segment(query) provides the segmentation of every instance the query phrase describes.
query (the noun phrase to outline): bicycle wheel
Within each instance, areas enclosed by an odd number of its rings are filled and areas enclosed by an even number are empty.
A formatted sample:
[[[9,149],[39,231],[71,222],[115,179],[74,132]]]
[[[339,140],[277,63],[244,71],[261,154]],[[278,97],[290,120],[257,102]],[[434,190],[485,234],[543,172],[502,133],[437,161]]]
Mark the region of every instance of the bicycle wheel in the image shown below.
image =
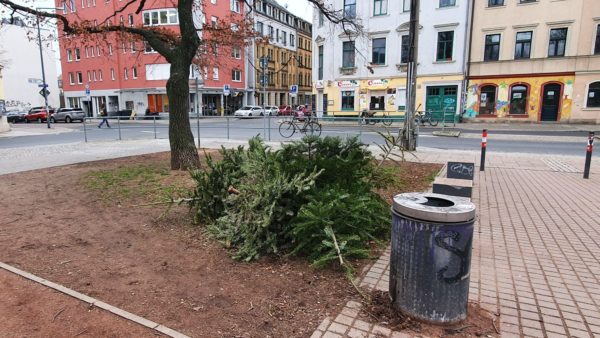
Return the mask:
[[[384,113],[384,115],[381,120],[384,125],[386,126],[390,126],[392,123],[393,122],[391,117],[390,117],[388,113]]]
[[[308,124],[310,124],[312,130],[312,134],[310,135],[320,136],[321,134],[322,129],[320,124],[318,122],[312,121]]]
[[[295,132],[295,128],[296,128],[293,122],[289,121],[285,121],[280,124],[279,128],[279,132],[282,137],[287,138],[292,137]]]
[[[434,117],[429,117],[428,121],[431,127],[432,125],[433,127],[437,126],[439,122],[437,121],[439,120],[432,118]]]

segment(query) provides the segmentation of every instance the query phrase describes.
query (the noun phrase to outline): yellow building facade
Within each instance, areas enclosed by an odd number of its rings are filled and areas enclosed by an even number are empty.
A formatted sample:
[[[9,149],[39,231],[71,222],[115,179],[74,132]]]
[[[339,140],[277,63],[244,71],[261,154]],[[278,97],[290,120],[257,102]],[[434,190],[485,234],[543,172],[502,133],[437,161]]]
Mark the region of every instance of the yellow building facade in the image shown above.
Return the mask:
[[[569,1],[540,1],[524,3],[508,0],[498,2],[478,1],[474,3],[474,15],[469,72],[464,118],[473,120],[496,121],[513,120],[535,122],[600,122],[600,100],[594,100],[595,95],[600,96],[600,21],[600,1],[573,0]],[[594,90],[596,82],[599,91]]]

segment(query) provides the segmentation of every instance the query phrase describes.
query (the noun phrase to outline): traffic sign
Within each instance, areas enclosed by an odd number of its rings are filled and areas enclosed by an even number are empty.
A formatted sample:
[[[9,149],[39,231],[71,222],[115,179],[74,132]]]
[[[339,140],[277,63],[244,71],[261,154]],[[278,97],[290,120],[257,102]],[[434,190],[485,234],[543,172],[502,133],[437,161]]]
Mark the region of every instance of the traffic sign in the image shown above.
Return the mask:
[[[298,85],[291,85],[290,90],[290,96],[292,97],[296,97],[298,93]]]
[[[48,97],[46,96],[50,95],[50,91],[44,88],[45,89],[40,90],[39,93],[42,97]],[[45,95],[44,93],[45,90]]]
[[[230,86],[229,84],[225,84],[223,87],[223,95],[225,96],[229,96],[230,94]]]
[[[38,84],[38,87],[42,88],[46,88],[49,86],[46,84],[40,84],[42,83]]]

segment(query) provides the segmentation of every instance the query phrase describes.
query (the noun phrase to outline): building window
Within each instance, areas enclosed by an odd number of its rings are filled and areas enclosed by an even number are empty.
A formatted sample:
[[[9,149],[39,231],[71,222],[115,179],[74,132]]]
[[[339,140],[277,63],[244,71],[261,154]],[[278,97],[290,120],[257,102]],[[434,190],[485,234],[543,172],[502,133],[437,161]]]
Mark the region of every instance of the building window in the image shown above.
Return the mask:
[[[589,108],[600,108],[600,82],[594,82],[589,85],[589,87],[587,95],[587,103],[586,107]]]
[[[178,18],[178,13],[176,9],[160,9],[162,10],[143,11],[143,22],[144,26],[169,25],[175,25],[179,23]]]
[[[235,46],[232,49],[232,51],[231,56],[236,59],[241,59],[241,49],[239,47]]]
[[[115,72],[113,68],[111,68],[111,80],[113,80],[114,82],[115,78]]]
[[[70,9],[72,13],[77,11],[76,10],[75,0],[70,0]]]
[[[81,57],[80,54],[80,50],[79,48],[75,48],[75,61],[79,61]]]
[[[68,48],[66,52],[67,54],[67,62],[71,62],[72,60],[72,51],[69,49]]]
[[[355,98],[355,94],[354,91],[342,91],[342,110],[347,111],[354,111]]]
[[[387,14],[387,0],[374,0],[374,7],[373,14],[374,16],[385,15]]]
[[[289,38],[290,40],[290,46],[294,47],[295,45],[295,36],[292,34],[291,33]]]
[[[260,33],[260,36],[264,36],[264,25],[261,21],[257,22],[256,26],[256,30],[259,35]]]
[[[213,69],[213,80],[219,80],[219,68],[215,67]]]
[[[156,52],[147,41],[144,41],[144,53],[148,54],[151,53],[156,53]]]
[[[132,26],[130,27],[134,26],[134,18],[132,14],[129,14],[128,16],[128,20],[129,26]]]
[[[532,39],[532,30],[527,32],[519,32],[516,34],[515,57],[515,59],[528,59],[530,58]]]
[[[136,67],[132,67],[132,77],[133,79],[137,79],[138,78],[138,74],[137,69]]]
[[[345,41],[347,42],[343,42],[343,60],[342,67],[345,68],[354,68],[355,66],[355,42],[353,41]]]
[[[91,82],[92,81],[91,72],[92,71],[87,71],[87,74],[88,82]]]
[[[126,68],[124,68],[124,79],[127,80],[128,80],[128,69]]]
[[[70,72],[69,74],[68,72],[69,80],[70,85],[74,85],[75,83],[75,81],[74,74]]]
[[[488,7],[503,6],[504,4],[504,0],[488,0]]]
[[[410,42],[410,40],[409,35],[403,35],[401,38],[401,64],[405,64],[409,62]]]
[[[108,44],[109,51],[109,55],[112,55],[113,53],[113,51],[112,44]]]
[[[412,0],[404,0],[403,7],[403,12],[408,12],[410,11],[411,1]]]
[[[356,16],[356,0],[344,0],[344,17],[347,18],[355,18]]]
[[[497,87],[493,85],[487,85],[482,87],[480,91],[479,102],[479,115],[488,115],[495,114],[496,98]]]
[[[548,53],[548,57],[558,57],[565,56],[565,51],[568,28],[558,28],[550,30],[550,35]]]
[[[519,0],[519,2],[520,4],[529,3],[537,2],[537,0]]]
[[[438,61],[451,61],[453,57],[453,45],[454,31],[447,31],[445,32],[438,32],[437,56],[436,59]]]
[[[231,11],[238,13],[240,13],[240,5],[239,0],[231,0],[230,3],[230,7]]]
[[[131,41],[131,53],[135,53],[137,50],[136,43],[135,41]]]
[[[440,8],[447,7],[452,7],[456,5],[456,0],[440,0],[439,2],[439,6]]]
[[[218,22],[217,24],[218,20],[217,17],[212,16],[211,19],[211,28],[216,29],[218,26]]]
[[[318,20],[318,26],[321,27],[324,25],[324,15],[322,11],[320,10],[319,9]]]
[[[527,114],[527,107],[528,87],[523,85],[515,85],[511,87],[510,102],[510,114],[519,115]]]
[[[83,76],[82,72],[77,72],[77,82],[78,84],[82,84],[83,82]]]
[[[270,38],[272,41],[274,38],[274,29],[273,27],[269,25],[268,28],[269,39]]]
[[[595,42],[594,55],[600,55],[600,25],[597,26],[596,37]]]
[[[97,72],[95,69],[93,72],[93,81],[96,82],[98,78],[97,77]]]
[[[232,81],[237,82],[241,82],[241,71],[239,70],[232,70]]]
[[[501,34],[493,34],[491,35],[486,35],[485,42],[484,61],[499,61],[500,45]]]
[[[98,71],[99,81],[103,81],[103,74],[102,70],[100,70]]]
[[[372,64],[381,65],[385,65],[386,61],[386,39],[384,38],[379,38],[377,39],[373,39],[372,42]]]
[[[323,75],[324,55],[324,47],[325,46],[322,45],[318,46],[318,80],[323,80]]]

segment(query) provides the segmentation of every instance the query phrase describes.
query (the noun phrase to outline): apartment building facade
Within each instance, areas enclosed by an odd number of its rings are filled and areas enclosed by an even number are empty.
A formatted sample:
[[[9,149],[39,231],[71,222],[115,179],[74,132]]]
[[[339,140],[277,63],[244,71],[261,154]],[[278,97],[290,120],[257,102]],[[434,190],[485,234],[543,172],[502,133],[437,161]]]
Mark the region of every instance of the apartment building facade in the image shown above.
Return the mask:
[[[169,102],[166,93],[166,85],[170,72],[170,66],[165,59],[144,42],[138,39],[127,40],[114,34],[99,36],[67,37],[60,33],[60,50],[63,73],[63,87],[67,107],[81,107],[91,116],[97,116],[100,106],[105,106],[109,113],[126,109],[142,114],[146,111],[165,113],[169,113]],[[63,14],[73,21],[87,20],[95,25],[116,24],[140,27],[154,26],[178,32],[178,14],[173,2],[165,0],[148,2],[140,14],[135,14],[135,5],[118,12],[125,3],[114,0],[71,0],[67,1],[56,0],[56,6],[63,8]],[[240,106],[246,93],[245,70],[245,51],[243,47],[231,46],[215,46],[206,57],[219,61],[213,65],[191,72],[190,81],[190,106],[193,111],[195,100],[195,78],[199,78],[202,105],[207,109],[206,113],[218,113],[224,111],[223,85],[229,84],[233,92],[233,101],[239,100]],[[198,24],[209,22],[211,25],[232,15],[243,15],[243,2],[236,0],[220,1],[213,0],[204,2],[201,11],[196,12]]]
[[[274,106],[304,104],[310,99],[311,90],[310,79],[307,75],[311,73],[311,64],[306,62],[311,53],[306,41],[311,39],[311,24],[294,15],[274,0],[258,0],[253,2],[253,9],[252,13],[258,38],[252,43],[252,51],[253,57],[248,63],[248,69],[256,73],[248,77],[248,87],[254,89],[254,100],[249,101],[248,104],[269,105]],[[268,58],[268,62],[264,76],[262,73],[261,60],[264,56]],[[297,85],[300,89],[297,96],[290,95],[290,89],[292,85]]]
[[[313,18],[313,36],[314,42],[313,65],[314,91],[317,110],[332,115],[355,115],[366,109],[372,111],[386,111],[393,115],[405,115],[406,83],[409,40],[410,0],[393,1],[381,0],[358,1],[354,0],[327,0],[326,6],[340,11],[350,18],[357,18],[363,27],[363,32],[344,32],[340,27],[328,22],[317,9]],[[421,111],[427,109],[440,113],[445,112],[451,115],[459,111],[464,80],[465,60],[465,43],[467,34],[468,0],[434,0],[421,3],[420,15],[417,92],[417,105]]]
[[[4,64],[4,69],[0,69],[0,100],[4,100],[4,106],[6,110],[27,110],[35,106],[43,106],[45,102],[44,97],[39,94],[41,88],[39,86],[42,82],[42,74],[39,45],[30,39],[31,32],[36,28],[28,26],[24,21],[17,19],[13,21],[5,19],[0,22],[0,62]],[[59,106],[59,86],[56,80],[57,74],[57,69],[55,52],[57,47],[56,41],[46,38],[54,32],[47,28],[42,28],[41,33],[45,40],[42,47],[46,80],[50,94],[48,96],[48,102],[50,106],[55,107]]]
[[[600,122],[600,2],[584,0],[487,0],[475,1],[474,8],[467,102],[465,109],[465,117],[470,119],[508,121],[506,120],[556,122]]]

